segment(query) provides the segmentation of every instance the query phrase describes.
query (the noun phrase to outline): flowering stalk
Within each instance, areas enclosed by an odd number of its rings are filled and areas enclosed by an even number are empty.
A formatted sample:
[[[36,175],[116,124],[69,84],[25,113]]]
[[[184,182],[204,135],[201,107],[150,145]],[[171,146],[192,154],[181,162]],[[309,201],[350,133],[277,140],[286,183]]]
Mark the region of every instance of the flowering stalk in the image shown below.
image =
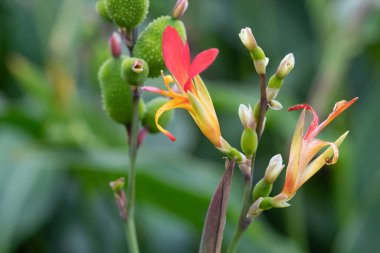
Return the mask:
[[[138,124],[139,124],[138,111],[140,96],[140,91],[138,87],[132,85],[132,119],[130,124],[126,126],[127,131],[129,134],[129,151],[130,169],[128,179],[127,199],[126,208],[127,217],[126,217],[124,226],[129,250],[132,253],[139,253],[138,241],[137,237],[134,217],[135,203],[136,175],[136,162],[138,146],[138,134],[139,129]],[[131,30],[126,36],[126,44],[129,50],[131,58],[133,55],[133,49],[137,33],[136,29]]]

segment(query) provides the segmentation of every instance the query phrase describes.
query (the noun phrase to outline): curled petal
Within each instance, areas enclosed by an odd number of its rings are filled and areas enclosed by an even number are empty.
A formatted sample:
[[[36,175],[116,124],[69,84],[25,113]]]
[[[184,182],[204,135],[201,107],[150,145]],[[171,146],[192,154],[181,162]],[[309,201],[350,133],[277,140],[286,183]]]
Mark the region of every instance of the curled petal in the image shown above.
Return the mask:
[[[310,134],[317,128],[319,123],[319,119],[317,114],[313,108],[310,105],[306,104],[300,104],[298,105],[293,106],[289,108],[288,107],[288,111],[292,111],[296,110],[305,109],[312,113],[313,115],[313,119],[307,132],[304,138],[306,140],[312,139],[312,137],[310,137]]]
[[[143,89],[142,90],[154,93],[159,94],[166,96],[167,96],[168,92],[160,89],[156,87],[152,86],[145,86],[141,88]]]
[[[159,123],[159,119],[163,113],[167,111],[172,109],[179,108],[188,109],[188,104],[186,100],[180,99],[172,99],[166,103],[160,108],[157,111],[155,117],[155,121],[158,129],[163,133],[168,136],[168,137],[171,141],[175,141],[176,139],[171,133],[163,128],[162,127]]]
[[[333,143],[326,143],[326,144],[331,146],[326,150],[309,164],[304,170],[297,184],[297,189],[302,186],[305,182],[317,172],[325,165],[327,164],[328,165],[333,164],[337,162],[339,156],[339,152],[338,148],[344,140],[348,134],[349,133],[348,131],[342,135]]]

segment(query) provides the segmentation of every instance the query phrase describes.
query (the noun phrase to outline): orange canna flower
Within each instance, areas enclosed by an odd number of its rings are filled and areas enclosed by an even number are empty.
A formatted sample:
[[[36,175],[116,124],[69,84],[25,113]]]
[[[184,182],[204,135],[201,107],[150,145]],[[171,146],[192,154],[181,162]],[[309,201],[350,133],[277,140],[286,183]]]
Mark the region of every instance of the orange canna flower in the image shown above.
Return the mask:
[[[160,117],[165,111],[177,108],[181,108],[187,110],[204,135],[217,147],[221,147],[220,139],[221,135],[219,124],[211,98],[206,87],[199,74],[212,64],[218,53],[218,49],[209,49],[202,52],[196,56],[192,62],[190,62],[190,54],[188,42],[183,43],[177,31],[168,25],[163,34],[162,46],[164,62],[166,66],[172,75],[162,76],[168,90],[162,90],[155,87],[145,86],[143,90],[163,95],[171,99],[158,110],[156,114],[155,119],[158,129],[166,135],[173,141],[177,140],[171,133],[160,126],[158,121]],[[171,82],[176,84],[172,89],[170,86]]]
[[[297,105],[287,109],[290,111],[304,109],[299,118],[293,137],[286,174],[285,183],[281,193],[274,198],[285,202],[294,196],[297,190],[310,178],[326,164],[328,165],[336,163],[339,154],[338,147],[344,140],[348,133],[348,131],[342,135],[334,142],[328,142],[321,140],[315,138],[320,131],[345,110],[359,99],[355,98],[348,102],[343,100],[335,104],[333,111],[329,115],[326,120],[319,124],[319,119],[316,113],[312,107],[306,104]],[[305,118],[305,110],[310,111],[313,115],[313,119],[305,135],[303,137],[303,133]],[[323,148],[329,146],[329,148],[312,161],[311,161]]]

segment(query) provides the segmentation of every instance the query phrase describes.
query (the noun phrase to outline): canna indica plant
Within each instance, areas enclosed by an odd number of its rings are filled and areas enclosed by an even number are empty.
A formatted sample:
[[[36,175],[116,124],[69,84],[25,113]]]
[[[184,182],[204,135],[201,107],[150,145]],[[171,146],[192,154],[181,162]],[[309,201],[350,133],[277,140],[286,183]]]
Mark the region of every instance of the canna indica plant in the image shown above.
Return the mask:
[[[316,138],[320,131],[358,99],[354,98],[348,102],[344,100],[338,102],[326,120],[319,124],[318,116],[311,106],[304,104],[289,107],[289,111],[302,110],[293,136],[283,190],[271,198],[272,187],[285,167],[281,154],[274,155],[269,162],[263,178],[254,184],[254,171],[255,160],[267,119],[267,110],[280,110],[284,107],[277,99],[286,78],[295,66],[295,56],[290,53],[283,58],[274,74],[267,80],[266,68],[270,60],[258,44],[250,28],[243,28],[239,35],[241,41],[251,55],[253,66],[258,75],[260,98],[254,105],[240,105],[238,113],[243,129],[240,138],[240,149],[232,146],[222,136],[221,129],[210,94],[200,75],[215,61],[219,51],[214,47],[198,54],[191,61],[189,44],[187,43],[185,26],[180,19],[188,7],[188,0],[177,0],[171,16],[158,17],[149,23],[139,36],[137,28],[147,15],[149,0],[99,0],[95,7],[102,19],[117,24],[117,30],[110,36],[109,43],[111,55],[101,66],[98,76],[104,109],[111,119],[125,127],[128,137],[130,164],[126,193],[124,178],[118,179],[110,183],[120,215],[124,222],[129,252],[134,253],[139,251],[134,218],[135,206],[135,185],[137,152],[147,134],[164,133],[172,142],[177,139],[166,129],[173,118],[173,109],[183,109],[188,112],[205,137],[217,148],[226,159],[224,173],[211,199],[205,221],[199,249],[200,253],[221,253],[227,207],[234,168],[237,164],[242,174],[244,189],[239,221],[234,234],[229,243],[227,252],[236,252],[240,239],[251,223],[265,211],[274,208],[284,208],[290,206],[289,202],[300,188],[305,183],[325,165],[337,163],[340,147],[349,132],[344,133],[334,142],[324,141]],[[144,86],[145,79],[161,75],[166,88],[164,90],[151,86]],[[141,96],[142,91],[161,95],[145,103]],[[304,132],[306,111],[312,112],[313,119],[305,134]]]

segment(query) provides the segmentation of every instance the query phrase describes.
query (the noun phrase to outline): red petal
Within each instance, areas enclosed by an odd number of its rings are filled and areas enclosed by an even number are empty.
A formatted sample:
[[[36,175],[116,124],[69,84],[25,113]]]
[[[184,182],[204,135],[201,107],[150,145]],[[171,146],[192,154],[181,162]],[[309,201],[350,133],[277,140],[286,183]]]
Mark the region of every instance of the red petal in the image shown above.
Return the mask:
[[[179,83],[184,84],[188,78],[183,64],[183,54],[185,46],[177,31],[172,26],[167,26],[163,33],[162,46],[163,56],[165,64],[168,69],[173,75]]]
[[[216,58],[218,54],[219,50],[215,48],[211,48],[213,49],[209,49],[202,52],[196,56],[191,64],[189,78],[193,78],[194,77],[205,70],[206,69],[213,63]]]
[[[309,111],[313,114],[313,119],[306,134],[304,138],[305,140],[310,138],[310,134],[316,129],[319,123],[319,119],[317,114],[313,108],[310,105],[306,104],[300,104],[298,105],[293,106],[289,108],[288,107],[288,111],[292,111],[296,110],[305,109]]]
[[[359,99],[356,97],[348,102],[344,100],[341,101],[335,104],[335,106],[333,110],[329,115],[326,120],[322,122],[319,126],[314,129],[313,133],[310,134],[310,138],[314,138],[319,132],[333,120],[337,117],[344,111]]]
[[[182,61],[184,68],[185,72],[188,74],[190,71],[190,52],[189,45],[186,41],[185,46],[183,52],[183,56]]]

